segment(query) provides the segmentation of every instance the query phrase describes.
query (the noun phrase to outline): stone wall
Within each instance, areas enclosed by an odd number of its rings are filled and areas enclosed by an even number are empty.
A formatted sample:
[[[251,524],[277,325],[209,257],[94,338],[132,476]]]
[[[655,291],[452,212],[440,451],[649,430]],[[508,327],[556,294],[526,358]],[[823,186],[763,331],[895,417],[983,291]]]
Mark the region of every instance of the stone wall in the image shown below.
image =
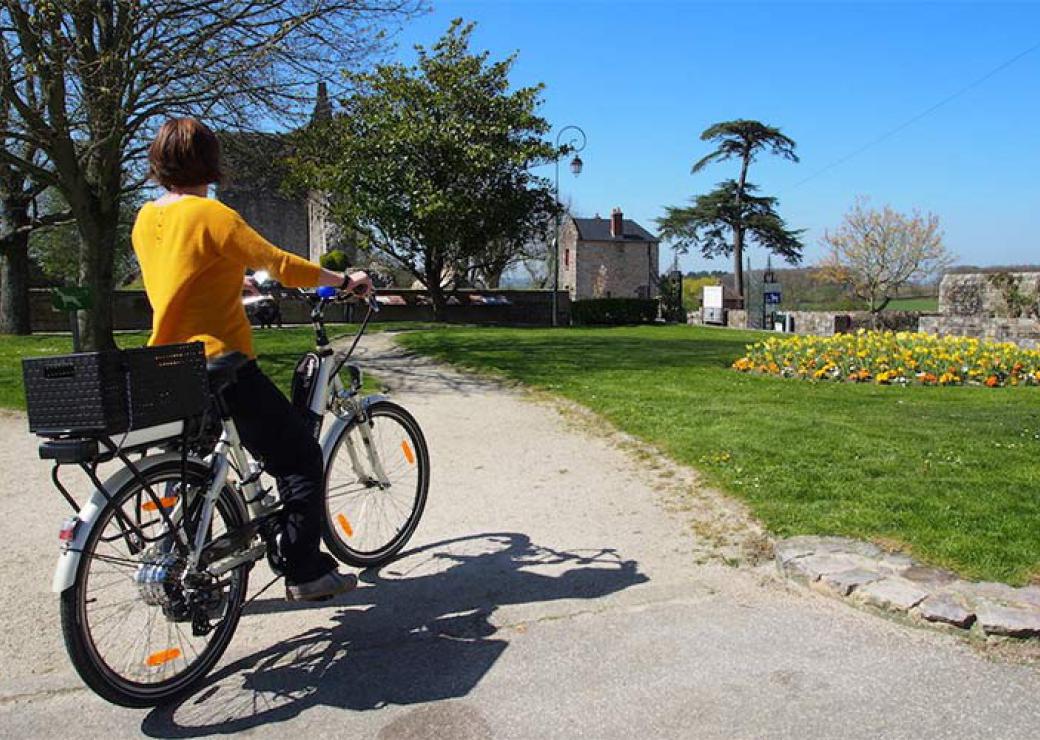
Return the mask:
[[[942,336],[965,336],[1000,342],[1012,342],[1020,346],[1032,349],[1040,349],[1040,321],[1032,318],[1004,318],[977,316],[940,316],[922,316],[920,326],[921,331]]]
[[[797,334],[827,336],[871,327],[871,317],[869,312],[861,311],[830,312],[818,311],[781,311],[793,319],[793,332]],[[883,312],[881,316],[882,324],[880,328],[891,331],[918,331],[918,322],[924,318],[917,312]],[[726,309],[726,326],[733,328],[747,328],[747,310]],[[691,312],[686,323],[693,324],[702,324],[703,320],[700,312]]]
[[[940,315],[922,317],[920,331],[944,336],[965,336],[1000,342],[1010,342],[1033,349],[1040,348],[1040,322],[1035,315],[1040,301],[1040,272],[1005,272],[991,270],[983,272],[946,274],[941,282],[939,298]],[[1017,317],[1009,316],[1016,311],[1008,303],[1001,288],[993,283],[996,274],[1009,275],[1017,279],[1019,292],[1028,299],[1029,305],[1019,306],[1017,310],[1024,315]]]
[[[848,312],[796,311],[784,311],[783,313],[792,317],[794,333],[801,334],[824,336],[830,336],[836,333],[847,332],[851,326],[851,318]]]
[[[458,291],[452,305],[447,306],[446,318],[449,323],[461,323],[547,326],[551,324],[551,291],[525,290],[474,291]],[[118,291],[113,298],[114,328],[118,330],[151,329],[151,309],[144,291]],[[385,289],[383,295],[400,296],[405,305],[384,305],[373,318],[373,322],[408,321],[433,321],[432,307],[424,303],[425,293],[420,290],[399,290]],[[31,323],[33,332],[69,332],[68,313],[53,311],[49,289],[31,290],[30,303]],[[288,324],[309,323],[309,309],[303,302],[286,300],[281,303],[283,322]],[[363,310],[356,306],[336,305],[327,309],[326,316],[331,323],[357,320]],[[560,291],[558,303],[558,315],[561,326],[570,323],[570,300],[566,291]],[[503,296],[509,301],[509,305],[485,305],[472,303],[469,295]]]
[[[939,312],[946,317],[1005,317],[1009,315],[1008,308],[999,287],[993,284],[994,271],[984,273],[949,273],[941,280],[939,296]],[[1003,273],[1018,279],[1020,290],[1024,293],[1035,296],[1040,290],[1040,272],[1009,272]]]

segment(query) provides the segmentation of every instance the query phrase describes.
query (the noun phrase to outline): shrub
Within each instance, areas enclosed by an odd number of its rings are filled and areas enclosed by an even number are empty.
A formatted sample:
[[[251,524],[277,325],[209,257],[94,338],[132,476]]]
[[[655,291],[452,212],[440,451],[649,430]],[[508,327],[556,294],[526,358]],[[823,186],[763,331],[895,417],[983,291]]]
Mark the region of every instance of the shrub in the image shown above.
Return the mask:
[[[339,272],[345,271],[348,267],[348,257],[342,250],[331,250],[320,257],[319,261],[321,266],[326,269]]]
[[[571,304],[572,323],[584,325],[612,325],[650,323],[656,319],[658,312],[658,302],[654,299],[623,298],[583,299]]]
[[[861,330],[853,334],[836,335],[831,337],[801,336],[768,339],[747,347],[747,354],[733,363],[736,370],[822,381],[874,382],[880,384],[965,385],[1003,386],[1040,385],[1040,351],[1024,349],[1013,344],[982,341],[974,338],[944,337],[921,333],[870,332]]]

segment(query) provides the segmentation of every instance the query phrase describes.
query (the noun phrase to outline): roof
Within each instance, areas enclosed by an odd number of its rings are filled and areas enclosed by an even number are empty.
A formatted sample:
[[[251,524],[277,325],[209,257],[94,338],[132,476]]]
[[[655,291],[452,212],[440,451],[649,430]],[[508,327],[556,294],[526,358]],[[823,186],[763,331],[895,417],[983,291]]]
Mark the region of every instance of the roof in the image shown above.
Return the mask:
[[[659,238],[649,232],[634,221],[629,219],[623,219],[623,236],[617,237],[611,235],[610,227],[611,219],[607,218],[572,218],[578,230],[578,239],[585,241],[629,241],[660,242]]]

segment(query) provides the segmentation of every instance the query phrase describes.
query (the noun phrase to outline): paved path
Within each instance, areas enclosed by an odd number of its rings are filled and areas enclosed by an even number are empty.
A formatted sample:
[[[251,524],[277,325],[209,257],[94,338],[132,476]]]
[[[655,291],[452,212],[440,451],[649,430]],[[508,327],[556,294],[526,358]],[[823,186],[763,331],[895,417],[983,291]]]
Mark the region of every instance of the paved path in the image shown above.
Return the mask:
[[[396,396],[415,413],[427,434],[434,462],[430,504],[408,555],[377,574],[364,574],[362,588],[335,605],[299,608],[265,596],[254,604],[208,686],[177,706],[148,712],[112,708],[83,688],[64,657],[49,580],[62,508],[19,415],[0,418],[3,516],[0,520],[0,649],[0,737],[202,736],[247,730],[263,736],[417,738],[843,737],[1037,737],[1040,671],[988,660],[952,637],[900,625],[809,593],[790,590],[764,572],[701,562],[704,545],[682,504],[666,491],[667,469],[653,475],[607,439],[583,431],[550,407],[503,388],[407,358],[379,336],[368,341],[368,366],[397,387]],[[267,581],[258,571],[253,588]]]

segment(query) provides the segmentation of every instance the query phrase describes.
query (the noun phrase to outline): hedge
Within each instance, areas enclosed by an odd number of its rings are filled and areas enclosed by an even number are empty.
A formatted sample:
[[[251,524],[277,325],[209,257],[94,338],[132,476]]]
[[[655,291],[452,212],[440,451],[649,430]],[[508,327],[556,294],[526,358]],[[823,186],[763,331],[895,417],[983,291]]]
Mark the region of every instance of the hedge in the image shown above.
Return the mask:
[[[320,265],[326,269],[340,272],[345,271],[348,267],[348,259],[346,254],[340,250],[332,250],[323,255],[319,259]]]
[[[571,304],[572,323],[584,325],[611,325],[652,323],[658,316],[658,301],[654,299],[622,298],[605,298],[599,299],[578,300]]]

